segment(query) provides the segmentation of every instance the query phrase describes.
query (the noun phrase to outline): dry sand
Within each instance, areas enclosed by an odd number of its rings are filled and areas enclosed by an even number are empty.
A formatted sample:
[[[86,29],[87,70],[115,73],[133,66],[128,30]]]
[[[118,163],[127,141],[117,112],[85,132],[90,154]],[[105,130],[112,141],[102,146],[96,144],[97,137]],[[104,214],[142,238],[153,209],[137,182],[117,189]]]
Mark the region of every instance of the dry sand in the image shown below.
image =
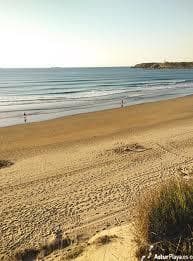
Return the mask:
[[[133,106],[127,108],[110,110],[73,116],[44,122],[0,128],[0,160],[9,160],[15,164],[0,170],[0,260],[4,256],[13,256],[15,252],[28,248],[34,248],[46,243],[51,233],[60,227],[63,232],[67,234],[76,241],[83,242],[100,231],[119,225],[127,225],[132,219],[134,214],[136,198],[145,190],[150,189],[169,177],[176,175],[189,176],[193,171],[193,96],[183,98]]]
[[[80,249],[80,244],[76,247],[82,251],[78,256],[73,258],[74,261],[136,261],[138,260],[135,255],[137,249],[137,245],[134,240],[134,233],[135,227],[131,222],[130,224],[115,227],[100,232],[95,235],[90,239],[88,241],[87,245],[82,245]],[[47,257],[45,261],[53,261],[51,260],[57,261],[66,260],[60,257],[65,253],[61,250],[54,252]],[[75,246],[73,253],[78,253]]]

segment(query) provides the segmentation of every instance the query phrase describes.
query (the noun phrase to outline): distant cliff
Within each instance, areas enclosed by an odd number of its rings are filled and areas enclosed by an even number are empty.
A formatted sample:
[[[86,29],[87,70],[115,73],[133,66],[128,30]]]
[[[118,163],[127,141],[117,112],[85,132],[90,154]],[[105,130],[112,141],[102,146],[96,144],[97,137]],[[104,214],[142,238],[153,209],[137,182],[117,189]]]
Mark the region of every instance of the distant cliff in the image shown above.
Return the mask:
[[[162,63],[143,63],[137,64],[133,67],[135,68],[152,69],[193,69],[193,62],[166,62]]]

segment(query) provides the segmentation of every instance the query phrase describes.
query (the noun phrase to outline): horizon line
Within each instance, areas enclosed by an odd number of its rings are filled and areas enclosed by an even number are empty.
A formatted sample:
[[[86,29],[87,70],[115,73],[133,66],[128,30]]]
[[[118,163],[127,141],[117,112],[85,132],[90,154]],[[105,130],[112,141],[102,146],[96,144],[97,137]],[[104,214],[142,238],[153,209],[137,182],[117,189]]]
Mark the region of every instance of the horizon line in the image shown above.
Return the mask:
[[[121,65],[103,66],[51,66],[29,67],[0,67],[0,71],[2,69],[72,69],[81,68],[85,69],[94,68],[120,68],[124,67],[127,68],[131,68],[138,64],[149,63],[179,63],[183,62],[184,63],[188,63],[193,62],[193,61],[171,61],[165,60],[161,62],[160,61],[154,62],[153,61],[149,62],[141,62],[130,65]]]
[[[101,68],[121,68],[125,67],[126,68],[130,68],[134,66],[132,65],[124,65],[126,66],[122,65],[124,66],[79,66],[81,67],[77,66],[68,66],[70,67],[64,66],[65,67],[61,66],[57,66],[45,67],[0,67],[0,70],[9,69],[82,69],[80,68],[84,69]]]

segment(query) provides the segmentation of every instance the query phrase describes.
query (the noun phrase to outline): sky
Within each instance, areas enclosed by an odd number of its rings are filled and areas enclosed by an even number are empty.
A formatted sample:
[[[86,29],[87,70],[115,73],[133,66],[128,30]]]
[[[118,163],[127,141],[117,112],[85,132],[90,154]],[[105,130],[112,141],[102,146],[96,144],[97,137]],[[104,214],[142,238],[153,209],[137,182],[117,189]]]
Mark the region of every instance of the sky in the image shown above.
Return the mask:
[[[113,66],[129,66],[137,63],[144,62],[181,61],[193,61],[193,0],[0,0],[0,67],[78,67]]]

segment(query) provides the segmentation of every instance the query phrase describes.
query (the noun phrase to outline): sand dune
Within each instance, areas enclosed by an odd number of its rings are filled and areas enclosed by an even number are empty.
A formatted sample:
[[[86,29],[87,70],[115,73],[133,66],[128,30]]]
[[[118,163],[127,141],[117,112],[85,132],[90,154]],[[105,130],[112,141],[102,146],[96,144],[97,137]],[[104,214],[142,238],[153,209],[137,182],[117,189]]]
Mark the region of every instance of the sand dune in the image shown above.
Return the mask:
[[[133,106],[121,109],[117,109],[79,115],[43,122],[9,127],[0,129],[0,160],[7,160],[15,164],[0,169],[0,257],[12,257],[15,253],[28,248],[37,248],[46,243],[51,233],[60,227],[62,231],[75,241],[85,242],[98,232],[117,226],[129,224],[135,214],[135,203],[138,196],[145,190],[157,185],[163,180],[175,175],[183,175],[183,171],[191,175],[193,168],[193,96],[189,97]],[[65,254],[65,251],[58,252]]]
[[[137,258],[135,257],[136,247],[134,240],[133,230],[134,228],[131,223],[130,225],[126,225],[109,229],[101,232],[94,236],[88,241],[89,245],[83,252],[81,256],[74,259],[77,261],[95,261],[104,260],[108,261],[127,260],[137,261]]]

